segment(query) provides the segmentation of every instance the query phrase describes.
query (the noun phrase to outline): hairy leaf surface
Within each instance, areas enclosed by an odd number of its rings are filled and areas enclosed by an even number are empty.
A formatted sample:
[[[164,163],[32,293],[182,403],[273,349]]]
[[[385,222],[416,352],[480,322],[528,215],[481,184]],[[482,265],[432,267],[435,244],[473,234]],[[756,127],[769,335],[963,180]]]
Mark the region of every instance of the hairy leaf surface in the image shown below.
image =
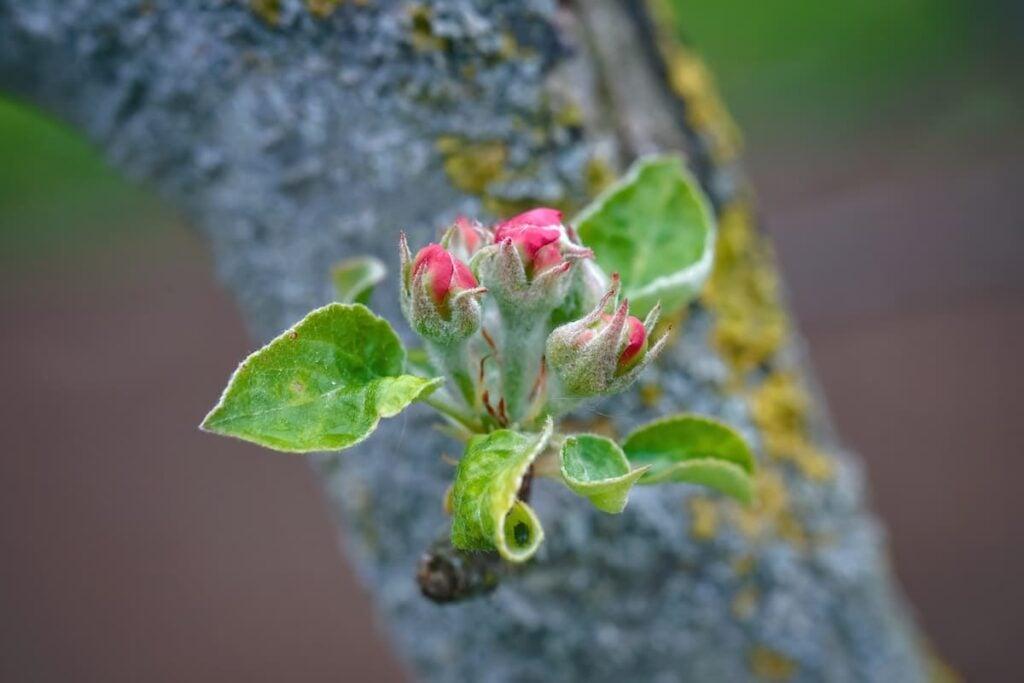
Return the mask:
[[[453,522],[451,539],[454,546],[466,550],[497,550],[502,557],[513,562],[522,562],[533,556],[543,539],[543,530],[533,510],[517,497],[523,478],[534,459],[543,451],[552,433],[553,425],[550,418],[540,434],[525,434],[505,429],[472,437],[458,466],[451,497]]]
[[[561,450],[561,474],[566,486],[579,495],[588,498],[595,507],[607,513],[619,513],[625,508],[630,490],[637,480],[645,474],[648,468],[643,466],[632,471],[630,464],[621,448],[611,440],[601,436],[589,434],[567,436]]]
[[[392,327],[361,304],[333,304],[312,311],[300,322],[245,359],[235,371],[219,401],[201,425],[204,430],[238,438],[288,453],[343,449],[362,441],[376,428],[380,418],[393,416],[417,399],[430,393],[444,381],[439,378],[430,379],[404,374],[405,352]]]
[[[573,222],[584,244],[593,249],[598,263],[607,273],[620,273],[624,296],[630,300],[632,312],[642,317],[660,300],[667,315],[687,305],[700,291],[710,272],[714,255],[715,225],[713,214],[697,182],[684,168],[681,159],[673,156],[655,156],[639,159],[622,179],[610,187],[589,205]]]

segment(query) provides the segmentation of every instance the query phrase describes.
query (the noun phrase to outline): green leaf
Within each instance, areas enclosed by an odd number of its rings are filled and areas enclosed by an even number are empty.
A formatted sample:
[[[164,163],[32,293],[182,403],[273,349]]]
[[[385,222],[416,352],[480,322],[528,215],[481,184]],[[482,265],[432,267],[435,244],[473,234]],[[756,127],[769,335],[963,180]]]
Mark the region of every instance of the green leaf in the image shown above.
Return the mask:
[[[647,466],[632,470],[630,464],[620,447],[612,441],[604,437],[590,434],[567,436],[561,450],[561,476],[567,487],[579,495],[587,498],[600,510],[613,514],[620,513],[627,504],[629,492],[635,482],[647,472]]]
[[[752,502],[754,490],[752,475],[755,469],[755,460],[744,439],[729,426],[707,417],[692,415],[677,415],[648,423],[629,434],[621,446],[632,466],[649,466],[649,470],[638,483],[643,484],[654,484],[666,482],[682,482],[700,484],[729,495],[745,503]]]
[[[685,170],[680,158],[672,156],[652,156],[639,159],[624,177],[601,194],[573,221],[584,244],[593,249],[597,263],[607,272],[620,274],[624,296],[629,299],[633,313],[642,317],[660,300],[665,314],[670,314],[688,304],[700,291],[711,270],[714,252],[715,234],[714,215],[696,180]]]
[[[218,403],[201,424],[203,430],[242,439],[285,452],[305,452],[343,449],[362,441],[375,429],[381,417],[392,417],[418,398],[426,396],[444,381],[440,378],[429,379],[403,374],[405,351],[392,327],[361,304],[333,304],[312,311],[304,319],[243,361],[232,376]]]
[[[549,418],[540,434],[525,434],[505,429],[472,437],[458,466],[451,496],[453,523],[451,537],[454,547],[465,550],[497,550],[502,557],[512,562],[522,562],[533,556],[543,539],[543,530],[531,507],[516,498],[524,476],[532,462],[545,449],[554,425]]]
[[[332,270],[331,276],[337,299],[341,303],[359,303],[367,305],[372,294],[373,288],[385,278],[387,271],[383,262],[371,256],[366,256],[348,259],[338,263]]]

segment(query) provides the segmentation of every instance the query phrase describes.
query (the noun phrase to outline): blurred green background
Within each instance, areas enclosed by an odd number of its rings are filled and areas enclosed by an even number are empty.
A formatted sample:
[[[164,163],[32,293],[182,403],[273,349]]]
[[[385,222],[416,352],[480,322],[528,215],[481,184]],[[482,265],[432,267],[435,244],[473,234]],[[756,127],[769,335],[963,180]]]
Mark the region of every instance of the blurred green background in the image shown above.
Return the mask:
[[[750,135],[810,128],[830,134],[860,129],[904,106],[913,106],[915,98],[929,97],[976,72],[989,70],[1019,43],[1020,3],[994,0],[864,0],[857,2],[816,2],[809,0],[729,0],[702,2],[675,0],[681,30],[709,60],[730,105]],[[984,99],[976,106],[1006,108],[1005,92],[988,90],[983,83],[972,83],[962,95]]]
[[[679,0],[679,29],[708,62],[746,139],[748,168],[780,257],[791,300],[840,431],[865,460],[875,507],[886,524],[897,572],[927,634],[943,657],[971,680],[1011,680],[1019,669],[1017,635],[1024,630],[1024,554],[1017,520],[1024,514],[1018,483],[1024,475],[1024,423],[1020,419],[1020,339],[1024,339],[1024,107],[1021,48],[1024,43],[1024,3],[1007,0],[861,0],[855,3],[788,0]],[[215,281],[204,249],[170,208],[111,173],[87,143],[41,114],[0,96],[0,349],[6,391],[0,394],[5,440],[0,462],[0,544],[7,562],[0,588],[0,679],[42,681],[399,680],[402,673],[373,629],[369,603],[337,553],[335,532],[304,462],[200,435],[194,428],[229,371],[251,346],[233,304]]]

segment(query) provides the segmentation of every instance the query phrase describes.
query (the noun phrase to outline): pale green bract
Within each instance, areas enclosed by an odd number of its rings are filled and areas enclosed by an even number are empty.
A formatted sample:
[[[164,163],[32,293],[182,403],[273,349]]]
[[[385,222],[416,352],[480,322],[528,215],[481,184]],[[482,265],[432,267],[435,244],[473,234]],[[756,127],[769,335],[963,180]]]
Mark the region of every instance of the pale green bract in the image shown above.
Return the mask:
[[[357,303],[368,305],[375,286],[382,282],[387,273],[386,267],[382,261],[371,256],[365,256],[348,259],[339,263],[332,268],[331,277],[337,298],[340,303]]]
[[[621,448],[611,440],[598,435],[581,434],[567,437],[563,443],[560,454],[560,472],[567,487],[579,495],[588,498],[597,509],[613,514],[620,513],[626,506],[630,489],[647,471],[647,466],[633,470]]]
[[[602,193],[573,222],[583,243],[594,251],[596,261],[608,273],[620,273],[625,298],[629,299],[632,312],[642,318],[660,299],[664,314],[671,314],[685,306],[698,295],[711,270],[714,255],[715,231],[714,217],[697,183],[686,170],[678,157],[652,156],[637,161],[625,176]]]
[[[451,538],[454,547],[465,550],[497,550],[502,557],[511,562],[524,562],[533,555],[543,540],[543,530],[533,510],[517,496],[524,477],[532,462],[545,448],[553,430],[553,423],[549,418],[540,434],[525,434],[505,429],[472,437],[458,466],[451,496],[453,520]]]
[[[745,503],[753,501],[754,489],[753,477],[755,460],[743,438],[727,425],[709,418],[695,415],[676,415],[643,425],[628,435],[622,445],[625,455],[634,467],[646,466],[650,468],[638,483],[643,484],[655,484],[667,482],[681,482],[699,484],[712,488]]]
[[[360,304],[333,304],[312,311],[300,322],[245,359],[235,371],[219,401],[200,426],[205,430],[250,441],[279,451],[304,452],[344,449],[362,441],[375,429],[381,417],[393,417],[412,402],[429,394],[444,382],[441,378],[430,379],[404,374],[405,352],[392,326]]]

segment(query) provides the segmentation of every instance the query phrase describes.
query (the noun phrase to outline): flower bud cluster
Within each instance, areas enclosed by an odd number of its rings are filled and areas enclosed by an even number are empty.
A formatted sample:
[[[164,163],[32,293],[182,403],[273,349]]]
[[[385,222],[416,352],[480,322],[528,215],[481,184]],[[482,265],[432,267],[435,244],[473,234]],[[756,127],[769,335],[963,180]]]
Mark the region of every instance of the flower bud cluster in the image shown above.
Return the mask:
[[[643,322],[629,314],[628,301],[618,303],[619,283],[617,274],[609,280],[570,227],[564,224],[560,210],[538,207],[488,228],[466,218],[458,218],[437,244],[429,244],[412,256],[403,233],[400,246],[402,258],[401,307],[414,330],[426,340],[434,358],[443,359],[443,369],[455,378],[469,407],[484,408],[499,424],[517,422],[528,415],[543,413],[548,377],[545,366],[559,379],[561,393],[581,399],[621,391],[659,354],[666,340],[649,343],[658,313],[657,307]],[[483,369],[488,358],[500,366],[500,373],[485,374]],[[492,410],[489,397],[500,403],[498,411]],[[499,329],[483,330],[485,320]],[[493,314],[488,314],[487,302],[493,302]]]

